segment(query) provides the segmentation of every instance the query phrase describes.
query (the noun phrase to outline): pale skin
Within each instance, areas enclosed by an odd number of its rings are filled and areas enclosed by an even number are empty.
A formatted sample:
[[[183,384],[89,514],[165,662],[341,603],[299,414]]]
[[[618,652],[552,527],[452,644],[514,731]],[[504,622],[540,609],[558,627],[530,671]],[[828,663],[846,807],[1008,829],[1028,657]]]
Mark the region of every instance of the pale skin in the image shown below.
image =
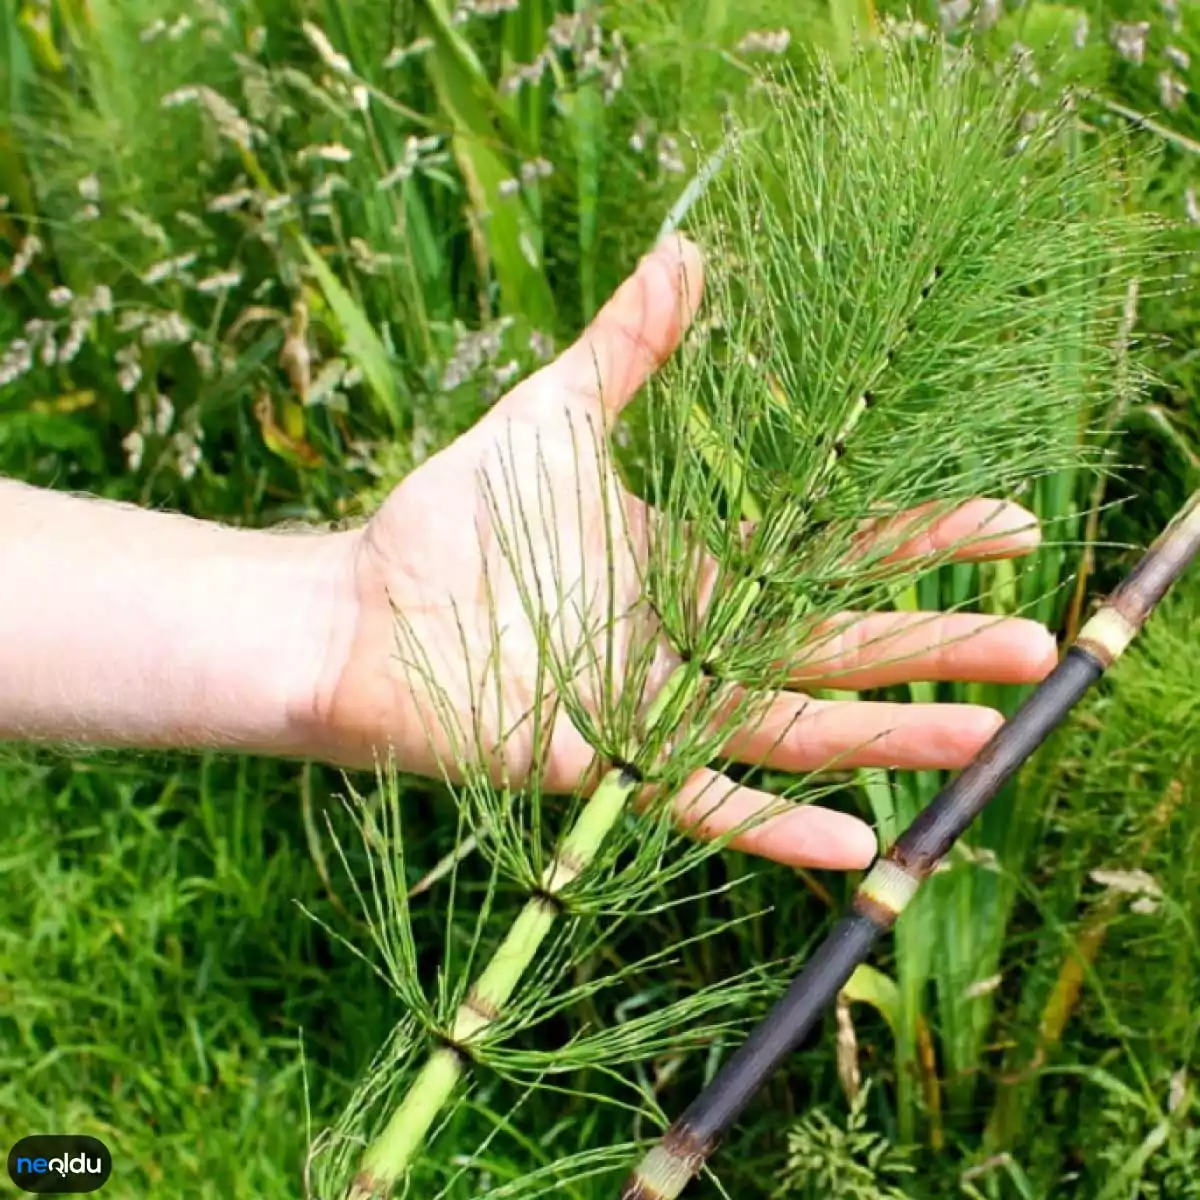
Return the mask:
[[[575,570],[594,580],[605,559],[604,515],[621,511],[624,529],[644,530],[648,514],[605,464],[579,470],[579,430],[608,428],[671,352],[700,302],[703,267],[696,247],[675,237],[646,258],[574,345],[503,398],[476,426],[408,476],[364,527],[334,534],[248,531],[0,482],[0,739],[225,750],[310,758],[366,769],[391,750],[403,770],[439,776],[449,751],[425,684],[397,661],[395,613],[400,611],[464,726],[471,727],[469,678],[477,683],[499,664],[509,719],[535,695],[534,636],[493,520],[484,485],[507,469],[517,485],[562,499],[557,557],[533,549],[527,570],[558,573],[561,590],[572,592]],[[729,756],[793,772],[838,767],[960,768],[1002,722],[998,712],[978,706],[816,700],[791,690],[773,697],[765,721],[730,735]],[[1057,661],[1053,637],[1033,621],[954,614],[897,613],[845,618],[819,655],[796,672],[796,685],[860,690],[917,679],[1025,683],[1041,679]],[[816,806],[794,806],[744,831],[734,846],[794,866],[862,868],[874,857],[876,838],[864,821]],[[919,528],[900,553],[984,559],[1025,555],[1039,543],[1036,522],[1023,508],[982,498]],[[674,802],[682,824],[704,837],[742,826],[761,808],[779,809],[777,798],[698,772]],[[597,778],[600,765],[578,732],[561,715],[552,729],[546,788],[563,791]],[[615,553],[615,603],[629,606],[637,599],[636,551],[623,541]],[[478,753],[494,774],[500,770],[499,725],[492,704],[485,704]],[[516,781],[529,769],[530,739],[520,730],[503,745],[504,767]]]

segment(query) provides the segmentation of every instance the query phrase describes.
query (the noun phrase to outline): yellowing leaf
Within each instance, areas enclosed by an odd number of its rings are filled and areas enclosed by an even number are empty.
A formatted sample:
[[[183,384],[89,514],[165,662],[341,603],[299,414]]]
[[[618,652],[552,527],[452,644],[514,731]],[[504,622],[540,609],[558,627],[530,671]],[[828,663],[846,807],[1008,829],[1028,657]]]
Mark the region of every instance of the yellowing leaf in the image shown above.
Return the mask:
[[[40,415],[61,414],[71,414],[93,406],[96,400],[95,392],[89,389],[69,392],[53,397],[35,399],[29,405],[29,410]]]
[[[270,393],[263,391],[254,405],[254,413],[267,448],[274,454],[295,466],[303,468],[313,468],[321,465],[323,460],[319,452],[302,436],[304,415],[302,407],[293,403],[292,407],[300,414],[300,437],[278,423]],[[296,429],[295,412],[289,414],[285,409],[285,424]]]

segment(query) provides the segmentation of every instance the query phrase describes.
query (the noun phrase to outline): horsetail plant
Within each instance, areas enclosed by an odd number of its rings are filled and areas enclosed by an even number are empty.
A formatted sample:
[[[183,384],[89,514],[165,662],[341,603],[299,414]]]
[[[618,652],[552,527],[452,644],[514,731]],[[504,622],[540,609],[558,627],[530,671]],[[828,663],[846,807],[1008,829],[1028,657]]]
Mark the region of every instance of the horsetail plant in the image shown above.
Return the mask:
[[[860,883],[851,905],[784,994],[742,1046],[632,1173],[621,1191],[622,1200],[674,1200],[701,1169],[717,1143],[772,1074],[808,1034],[882,934],[888,931],[920,887],[983,809],[1132,642],[1160,600],[1200,552],[1200,490],[1194,494],[1127,577],[1083,628],[1061,662],[961,773],[927,806]]]
[[[571,980],[611,926],[662,905],[664,884],[819,785],[805,778],[753,817],[725,820],[723,837],[703,845],[684,841],[676,825],[703,826],[738,793],[724,769],[734,731],[755,727],[771,748],[787,743],[809,700],[778,706],[802,674],[820,671],[861,615],[892,607],[923,573],[954,557],[987,556],[998,504],[963,508],[975,496],[1012,496],[1037,476],[1086,460],[1075,427],[1084,391],[1104,394],[1125,279],[1144,232],[1128,217],[1110,215],[1111,162],[1102,152],[1065,153],[1062,132],[1071,112],[1023,124],[1015,82],[986,80],[964,56],[902,48],[859,58],[843,79],[817,63],[802,80],[786,74],[761,81],[746,119],[753,136],[728,136],[720,165],[685,222],[706,253],[707,309],[649,388],[621,465],[589,410],[567,407],[540,426],[512,419],[476,461],[488,670],[455,685],[470,696],[468,722],[404,612],[397,613],[398,659],[433,701],[429,738],[441,747],[458,798],[462,836],[474,835],[490,869],[468,936],[454,934],[459,866],[451,874],[450,914],[436,1000],[421,989],[394,786],[386,789],[383,824],[363,808],[363,835],[372,869],[371,927],[406,1014],[337,1131],[321,1170],[321,1195],[380,1200],[400,1186],[441,1178],[445,1196],[463,1172],[426,1163],[421,1150],[483,1067],[527,1088],[568,1071],[635,1061],[686,1021],[692,1039],[729,1027],[729,1013],[768,984],[760,970],[657,1011],[634,1029],[588,1031],[546,1054],[512,1046],[519,1033],[612,983]],[[583,778],[562,779],[562,739],[585,743],[594,765]],[[495,900],[512,883],[528,897],[508,929],[497,929]],[[469,663],[476,614],[457,613],[464,663]],[[1052,368],[1066,341],[1081,369],[1070,382]],[[514,655],[536,664],[532,688],[513,684]],[[937,538],[951,512],[977,514],[951,538]],[[574,788],[559,822],[547,793]]]

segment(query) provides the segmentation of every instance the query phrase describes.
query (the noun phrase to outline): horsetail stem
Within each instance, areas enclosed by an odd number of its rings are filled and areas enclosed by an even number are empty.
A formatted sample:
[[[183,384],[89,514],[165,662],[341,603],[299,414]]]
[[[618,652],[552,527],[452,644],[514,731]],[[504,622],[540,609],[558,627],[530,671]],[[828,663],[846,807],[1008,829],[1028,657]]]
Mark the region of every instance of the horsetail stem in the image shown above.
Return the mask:
[[[1129,645],[1162,597],[1200,551],[1200,490],[1191,498],[1079,635],[1056,668],[955,779],[917,817],[883,859],[878,860],[858,888],[851,905],[763,1021],[624,1182],[620,1200],[674,1200],[702,1168],[719,1141],[790,1053],[801,1043],[882,934],[889,929],[920,886],[979,813]]]
[[[463,1057],[456,1049],[445,1046],[437,1049],[429,1057],[385,1128],[363,1155],[359,1171],[346,1194],[346,1200],[373,1200],[390,1194],[394,1182],[401,1178],[417,1152],[438,1113],[448,1101],[464,1070]]]
[[[412,1164],[435,1120],[471,1064],[471,1044],[497,1020],[524,974],[537,955],[562,909],[557,894],[575,880],[594,858],[641,779],[626,766],[608,771],[588,800],[543,875],[541,891],[531,896],[459,1007],[450,1030],[422,1068],[381,1132],[364,1153],[358,1173],[346,1194],[346,1200],[386,1200]]]
[[[609,770],[582,808],[542,876],[540,888],[529,899],[459,1007],[450,1030],[444,1034],[382,1130],[364,1153],[357,1173],[345,1195],[345,1200],[385,1200],[409,1169],[438,1116],[472,1063],[471,1046],[500,1016],[527,969],[531,965],[564,908],[558,894],[576,880],[593,861],[643,778],[638,768],[626,762]],[[703,672],[696,661],[688,661],[676,668],[668,677],[646,712],[644,724],[648,737],[660,727],[675,728],[703,685]],[[731,592],[727,629],[734,630],[746,619],[762,587],[758,580],[743,580]]]

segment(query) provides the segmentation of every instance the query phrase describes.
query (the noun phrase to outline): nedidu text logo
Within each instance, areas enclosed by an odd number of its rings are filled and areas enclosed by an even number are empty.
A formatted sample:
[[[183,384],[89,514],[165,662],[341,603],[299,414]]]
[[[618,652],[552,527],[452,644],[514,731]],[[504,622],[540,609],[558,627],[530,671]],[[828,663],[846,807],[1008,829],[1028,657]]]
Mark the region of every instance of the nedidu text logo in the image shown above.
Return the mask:
[[[96,1191],[108,1180],[112,1169],[111,1155],[106,1145],[97,1138],[85,1135],[32,1135],[17,1142],[9,1152],[7,1162],[8,1174],[15,1185],[27,1193],[44,1194],[78,1194]]]

